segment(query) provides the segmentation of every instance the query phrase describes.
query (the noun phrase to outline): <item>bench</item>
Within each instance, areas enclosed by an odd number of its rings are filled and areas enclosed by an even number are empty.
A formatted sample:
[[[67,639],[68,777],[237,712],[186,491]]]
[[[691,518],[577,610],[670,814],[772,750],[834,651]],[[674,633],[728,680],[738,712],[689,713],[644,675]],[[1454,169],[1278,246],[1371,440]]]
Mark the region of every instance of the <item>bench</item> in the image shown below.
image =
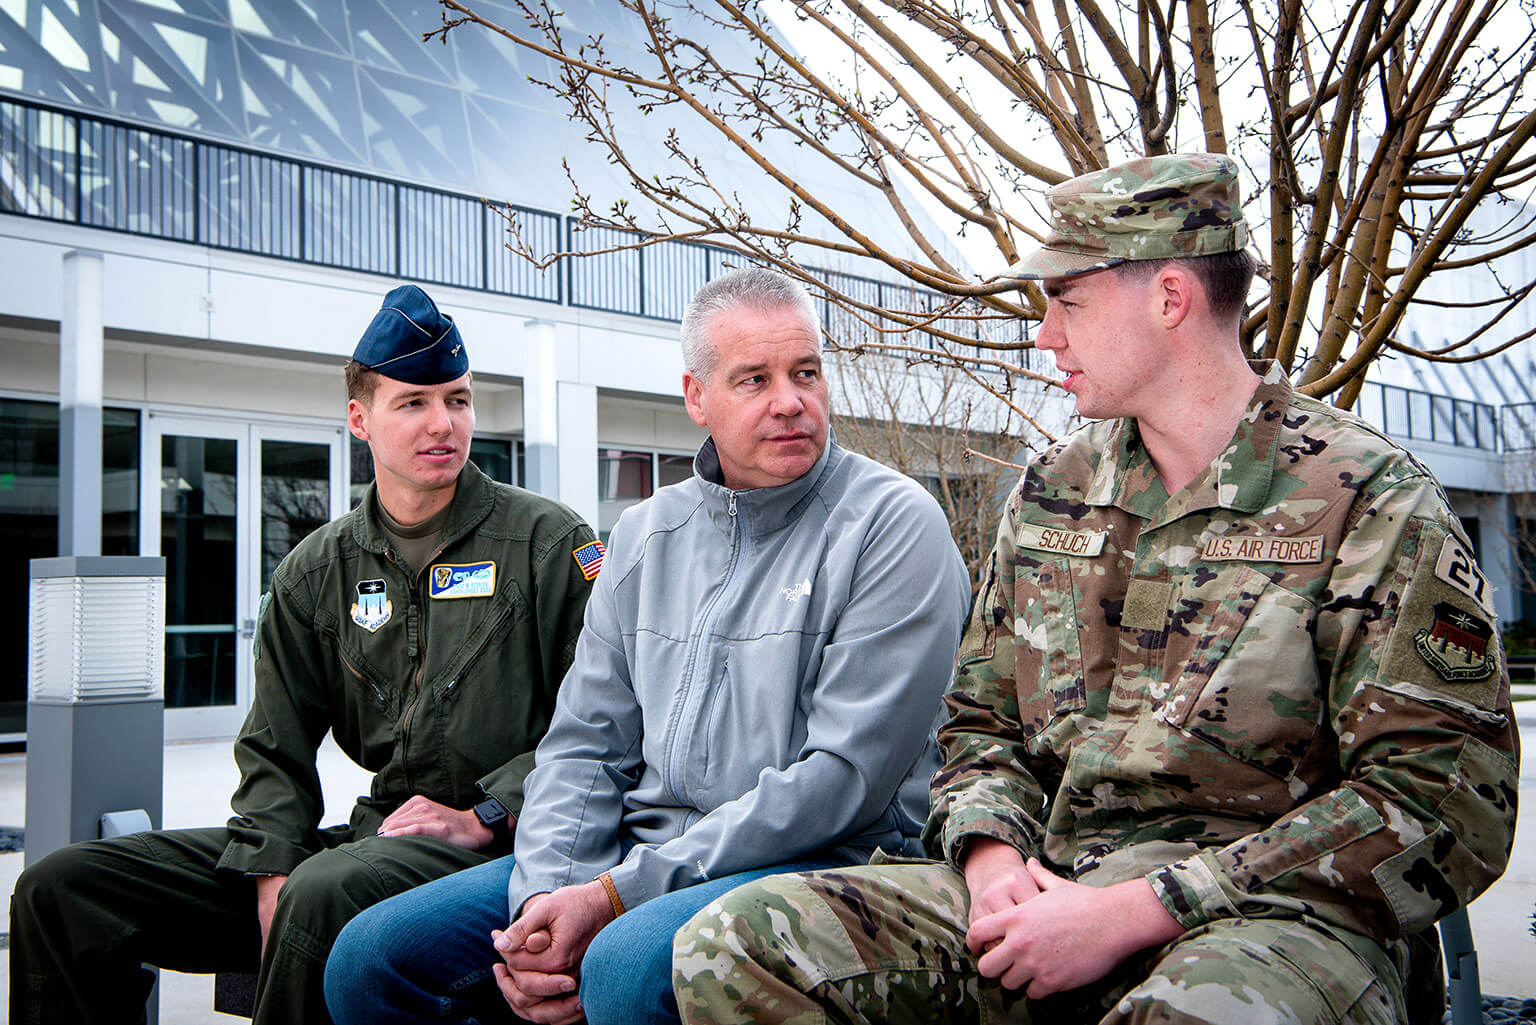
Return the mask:
[[[1439,931],[1446,965],[1448,1002],[1450,1013],[1450,1025],[1480,1025],[1482,1020],[1480,983],[1475,950],[1467,912],[1463,907],[1439,921]],[[242,1017],[251,1017],[254,1006],[256,974],[224,972],[216,974],[214,989],[214,1011]]]
[[[1482,1019],[1480,982],[1474,945],[1467,911],[1463,908],[1447,916],[1439,922],[1439,929],[1446,966],[1448,999],[1451,1025],[1480,1025]]]
[[[215,1012],[241,1017],[250,1018],[253,1014],[256,990],[257,974],[244,972],[220,972],[215,974],[214,984],[213,1007]]]

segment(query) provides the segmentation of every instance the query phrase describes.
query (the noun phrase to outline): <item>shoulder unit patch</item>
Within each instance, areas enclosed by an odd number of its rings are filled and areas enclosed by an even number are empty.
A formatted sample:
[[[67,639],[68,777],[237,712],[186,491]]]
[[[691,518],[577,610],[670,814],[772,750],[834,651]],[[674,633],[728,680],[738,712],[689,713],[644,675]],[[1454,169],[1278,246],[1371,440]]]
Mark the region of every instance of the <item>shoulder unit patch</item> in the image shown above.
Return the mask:
[[[1487,651],[1493,632],[1490,624],[1450,603],[1438,602],[1433,606],[1432,626],[1418,630],[1413,639],[1419,655],[1446,681],[1479,681],[1489,678],[1497,667],[1497,659]]]
[[[1444,541],[1435,568],[1435,576],[1465,594],[1478,604],[1480,608],[1491,616],[1496,614],[1492,603],[1492,587],[1479,570],[1472,555],[1455,536],[1447,535]]]

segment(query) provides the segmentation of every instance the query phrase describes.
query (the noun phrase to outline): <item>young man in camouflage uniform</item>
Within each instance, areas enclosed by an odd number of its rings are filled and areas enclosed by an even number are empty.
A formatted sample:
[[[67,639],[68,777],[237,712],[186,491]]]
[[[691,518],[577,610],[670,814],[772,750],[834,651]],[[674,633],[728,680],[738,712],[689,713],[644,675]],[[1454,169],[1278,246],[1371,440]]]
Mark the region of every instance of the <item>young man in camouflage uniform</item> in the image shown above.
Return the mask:
[[[942,864],[886,864],[757,882],[710,905],[677,935],[674,982],[685,1021],[1302,1022],[1440,1020],[1444,1000],[1410,987],[1438,966],[1430,926],[1484,890],[1506,866],[1515,818],[1518,738],[1487,584],[1437,482],[1403,450],[1350,415],[1293,392],[1280,368],[1245,364],[1237,338],[1252,265],[1230,159],[1190,155],[1144,159],[1072,180],[1047,193],[1055,227],[1044,248],[1013,269],[1017,277],[1044,279],[1050,305],[1036,344],[1053,352],[1084,417],[1101,418],[1036,458],[1008,502],[984,588],[963,641],[926,840]]]
[[[570,509],[542,496],[494,482],[467,460],[475,421],[467,353],[455,323],[417,285],[389,291],[346,368],[349,429],[370,446],[376,477],[357,508],[306,537],[278,566],[261,601],[254,656],[255,697],[233,751],[242,776],[227,827],[154,831],[70,845],[40,860],[21,875],[11,904],[11,1020],[19,1025],[142,1022],[151,978],[140,963],[189,972],[257,971],[256,1023],[327,1023],[322,987],[325,959],[337,932],[361,909],[425,882],[492,861],[509,850],[534,752],[553,715],[556,691],[573,655],[594,572],[578,554],[598,547],[590,528]],[[353,761],[374,773],[369,795],[359,797],[347,824],[320,828],[323,804],[315,751],[328,731]]]

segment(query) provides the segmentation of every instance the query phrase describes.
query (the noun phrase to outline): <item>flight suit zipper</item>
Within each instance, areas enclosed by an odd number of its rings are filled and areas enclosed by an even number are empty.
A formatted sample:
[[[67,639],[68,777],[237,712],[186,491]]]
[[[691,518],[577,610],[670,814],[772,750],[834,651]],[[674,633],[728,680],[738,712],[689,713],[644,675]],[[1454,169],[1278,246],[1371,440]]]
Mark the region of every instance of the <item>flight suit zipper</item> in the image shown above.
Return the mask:
[[[425,610],[421,603],[419,586],[421,574],[446,550],[447,544],[440,544],[423,563],[423,567],[412,576],[408,572],[410,601],[407,616],[408,657],[415,657],[416,665],[412,683],[413,691],[410,702],[402,718],[401,748],[401,763],[406,787],[409,793],[416,793],[416,788],[411,776],[409,746],[412,718],[420,701],[425,664]],[[393,552],[386,548],[386,554],[394,559]]]

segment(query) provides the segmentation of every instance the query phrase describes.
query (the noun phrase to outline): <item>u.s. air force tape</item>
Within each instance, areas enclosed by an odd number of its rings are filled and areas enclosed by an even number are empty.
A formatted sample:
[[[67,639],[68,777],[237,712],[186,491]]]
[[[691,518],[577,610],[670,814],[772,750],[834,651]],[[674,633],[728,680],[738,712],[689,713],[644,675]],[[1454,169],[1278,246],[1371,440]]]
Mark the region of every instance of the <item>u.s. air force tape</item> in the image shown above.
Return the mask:
[[[1314,563],[1322,561],[1324,554],[1324,536],[1288,537],[1261,537],[1236,535],[1211,537],[1206,540],[1201,557],[1205,561],[1239,561],[1285,563]]]

